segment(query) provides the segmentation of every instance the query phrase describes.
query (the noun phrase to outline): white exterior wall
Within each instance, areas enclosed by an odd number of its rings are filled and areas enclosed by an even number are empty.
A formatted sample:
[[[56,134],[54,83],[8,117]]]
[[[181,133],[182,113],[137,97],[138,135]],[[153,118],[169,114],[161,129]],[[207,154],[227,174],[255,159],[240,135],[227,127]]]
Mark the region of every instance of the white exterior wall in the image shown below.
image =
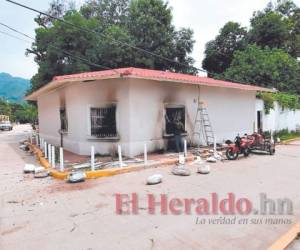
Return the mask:
[[[266,114],[264,110],[264,104],[263,100],[257,99],[256,102],[256,111],[262,111],[263,117],[262,116],[263,126],[263,130],[266,131],[278,131],[283,129],[294,130],[299,129],[300,127],[300,110],[292,111],[294,110],[285,109],[283,110],[280,105],[276,101],[274,104],[274,109],[271,109],[269,114]]]
[[[60,135],[58,132],[60,128],[60,116],[59,111],[61,103],[65,103],[68,122],[68,131],[64,136],[64,148],[75,153],[83,155],[89,155],[91,146],[94,145],[96,153],[106,154],[113,150],[120,144],[124,150],[124,154],[128,154],[128,150],[129,134],[129,121],[128,117],[129,103],[129,82],[124,79],[111,79],[113,80],[98,81],[92,82],[74,83],[64,88],[38,98],[39,114],[39,123],[40,135],[50,143],[56,145],[60,145]],[[105,107],[105,105],[115,103],[117,107],[116,112],[117,131],[120,136],[120,140],[116,141],[106,141],[90,137],[90,114],[89,109],[92,107]]]
[[[199,91],[198,86],[168,82],[161,82],[131,79],[130,104],[131,114],[130,118],[131,130],[131,146],[130,151],[131,155],[136,155],[142,153],[143,144],[147,143],[149,149],[152,150],[163,147],[167,141],[163,139],[164,125],[165,106],[170,105],[184,105],[186,113],[186,129],[190,137],[192,135],[197,109],[198,94],[200,93],[200,100],[206,102],[209,115],[214,132],[218,142],[222,142],[227,139],[233,139],[237,134],[252,133],[254,128],[255,118],[254,114],[255,108],[255,92],[224,88],[211,87],[201,86]]]
[[[143,153],[144,143],[147,143],[149,151],[164,148],[166,141],[164,137],[165,120],[164,115],[166,105],[184,105],[186,112],[186,128],[188,135],[192,135],[197,106],[198,94],[200,93],[200,100],[206,102],[213,129],[218,142],[233,138],[238,134],[249,133],[253,132],[255,120],[255,92],[224,88],[200,86],[200,92],[196,85],[154,81],[139,79],[128,79],[124,78],[81,83],[73,83],[59,90],[38,97],[40,133],[49,143],[59,146],[60,142],[60,136],[58,132],[60,125],[59,109],[65,103],[68,122],[68,133],[64,135],[64,148],[73,152],[84,155],[89,155],[91,145],[95,145],[95,152],[104,154],[116,149],[117,145],[120,144],[124,155],[133,156]],[[117,107],[116,116],[118,133],[120,137],[120,141],[104,141],[90,137],[89,112],[89,107],[102,107],[110,103],[116,103]]]

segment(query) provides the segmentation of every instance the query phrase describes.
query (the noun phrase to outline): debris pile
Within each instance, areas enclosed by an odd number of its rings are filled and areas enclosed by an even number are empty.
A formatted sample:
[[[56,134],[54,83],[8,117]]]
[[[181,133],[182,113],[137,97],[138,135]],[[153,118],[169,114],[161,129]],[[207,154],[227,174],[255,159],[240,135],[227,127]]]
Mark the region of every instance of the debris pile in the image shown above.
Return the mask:
[[[215,148],[213,149],[204,149],[202,153],[200,154],[202,158],[206,159],[206,161],[212,163],[216,163],[217,161],[221,161],[225,160],[224,155],[223,157],[223,152],[221,151],[217,151],[217,149]]]
[[[31,173],[34,174],[35,179],[36,178],[44,178],[49,176],[49,171],[44,168],[45,167],[40,166],[36,166],[32,164],[25,164],[23,171],[23,172],[27,174]]]
[[[147,185],[153,185],[161,183],[162,181],[163,176],[160,174],[155,174],[150,176],[149,176],[146,181]]]
[[[188,169],[183,165],[180,165],[173,167],[172,172],[172,174],[182,176],[189,176],[191,175],[191,171]]]
[[[35,171],[35,165],[31,164],[25,164],[24,169],[23,168],[24,173],[34,173]]]
[[[67,178],[67,182],[72,183],[76,183],[85,181],[86,177],[86,174],[84,172],[80,171],[74,171],[70,173]]]
[[[24,151],[28,151],[27,152],[31,149],[29,148],[30,142],[27,140],[23,140],[19,141],[19,148]]]
[[[173,167],[172,172],[172,174],[182,176],[187,176],[191,175],[191,171],[185,167],[185,159],[184,154],[179,154],[179,164]]]
[[[210,167],[207,163],[202,160],[200,156],[197,156],[196,160],[194,161],[194,165],[198,166],[197,167],[197,173],[203,174],[207,174],[210,173]]]

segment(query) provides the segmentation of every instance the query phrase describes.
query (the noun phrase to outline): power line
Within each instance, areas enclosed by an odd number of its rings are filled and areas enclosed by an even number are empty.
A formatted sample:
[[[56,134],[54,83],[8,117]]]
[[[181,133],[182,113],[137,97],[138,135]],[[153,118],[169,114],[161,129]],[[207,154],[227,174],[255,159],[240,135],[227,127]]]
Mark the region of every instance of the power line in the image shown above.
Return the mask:
[[[26,37],[32,40],[36,40],[32,37],[31,37],[28,35],[13,28],[12,27],[5,24],[1,22],[0,21],[0,25],[1,25],[13,31]]]
[[[88,64],[94,66],[98,67],[103,69],[112,70],[118,74],[120,74],[117,70],[92,62],[87,59],[77,56],[75,56],[72,54],[57,47],[52,45],[49,45],[49,46],[61,51],[71,57],[75,59],[83,61]],[[30,41],[22,39],[16,36],[10,34],[6,32],[4,32],[0,30],[0,33],[24,42],[31,43]],[[32,38],[26,34],[19,31],[7,25],[0,22],[0,25],[4,26],[16,32],[17,33],[22,34],[22,35],[34,40],[34,38]],[[226,78],[225,80],[246,85],[250,85],[251,84]],[[222,81],[224,79],[217,79]],[[212,73],[211,74],[215,75],[217,74]],[[256,83],[255,86],[257,86]],[[259,85],[258,87],[260,87]]]
[[[112,70],[118,74],[120,73],[117,70],[95,63],[92,62],[87,59],[77,56],[74,55],[62,49],[51,44],[48,45],[48,46],[60,51],[69,56],[78,60],[84,61],[86,63],[90,65],[98,67],[104,69]],[[36,40],[34,38],[22,32],[15,29],[8,25],[1,22],[0,21],[0,25],[1,25],[15,32],[28,38],[32,40]],[[31,43],[31,42],[20,38],[12,35],[8,33],[1,31],[0,32],[1,33],[24,42]],[[231,81],[237,83],[246,84],[244,85],[249,85],[249,83],[247,83],[226,78],[227,81]],[[217,74],[211,73],[212,75],[216,75]],[[221,78],[220,80],[222,80]]]
[[[57,47],[51,44],[48,45],[48,46],[60,51],[69,56],[75,59],[83,61],[88,64],[92,66],[95,66],[103,69],[112,70],[118,73],[119,75],[119,72],[109,67],[92,62],[90,60],[74,55],[71,53],[67,51]],[[0,25],[1,25],[9,29],[34,41],[36,40],[32,37],[20,31],[19,31],[12,27],[8,25],[1,22],[0,21]],[[27,41],[25,42],[32,43],[30,42],[22,39],[5,32],[0,32],[2,33],[22,41]]]
[[[31,42],[24,39],[18,37],[10,34],[6,32],[0,30],[0,34],[1,33],[12,38],[14,38],[21,41],[29,43],[31,43]]]
[[[216,74],[203,69],[188,65],[185,64],[171,59],[155,53],[151,52],[139,47],[129,44],[125,42],[110,38],[102,34],[95,30],[90,29],[78,26],[70,22],[58,17],[56,17],[23,4],[10,0],[5,0],[8,2],[16,5],[21,7],[46,16],[50,18],[67,24],[79,30],[81,30],[85,32],[93,33],[97,35],[108,39],[115,43],[123,45],[150,55],[155,56],[167,61],[181,65],[187,68],[192,68],[202,72],[210,74],[214,76],[218,75]],[[227,81],[230,81],[243,84],[249,85],[251,84],[247,83],[227,78]],[[94,65],[100,66],[101,68],[114,70],[115,71],[119,73],[118,71],[102,65],[98,65],[94,63],[90,62]],[[62,51],[65,53],[71,56],[69,52]],[[82,59],[82,58],[75,56],[79,59]],[[88,61],[86,58],[82,60]],[[62,49],[58,48],[56,48],[60,50]]]
[[[82,31],[91,33],[91,32],[97,35],[105,38],[110,40],[115,43],[120,44],[139,51],[159,58],[182,66],[186,68],[192,68],[202,72],[208,73],[207,71],[199,68],[182,63],[166,57],[149,51],[139,47],[129,44],[125,42],[110,38],[105,35],[100,33],[97,31],[90,29],[78,26],[70,22],[58,17],[53,16],[49,14],[38,10],[20,3],[10,0],[5,0],[8,2],[40,14],[67,24]]]

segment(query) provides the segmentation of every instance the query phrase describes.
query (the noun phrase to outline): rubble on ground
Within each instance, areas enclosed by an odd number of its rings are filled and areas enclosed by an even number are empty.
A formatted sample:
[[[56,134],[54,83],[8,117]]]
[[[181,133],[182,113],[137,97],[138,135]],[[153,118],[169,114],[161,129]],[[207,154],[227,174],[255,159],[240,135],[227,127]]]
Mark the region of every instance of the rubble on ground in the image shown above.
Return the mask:
[[[212,163],[216,163],[217,161],[217,159],[213,156],[209,157],[205,160],[208,162]]]
[[[150,176],[149,176],[146,181],[147,185],[153,185],[161,183],[162,181],[163,176],[160,174],[155,174]]]
[[[210,173],[210,167],[207,163],[202,160],[200,156],[197,156],[196,159],[193,164],[195,166],[197,166],[197,173],[203,174],[207,174]]]
[[[48,170],[44,169],[43,171],[38,172],[34,174],[34,178],[45,178],[49,176],[50,172]]]
[[[75,171],[73,172],[72,172],[68,175],[67,180],[67,182],[72,183],[76,183],[85,181],[86,175],[84,172],[80,171]]]
[[[197,173],[204,174],[209,174],[210,172],[210,166],[206,164],[204,164],[199,166],[198,165],[197,172]]]
[[[32,164],[25,164],[24,168],[23,169],[24,173],[34,173],[36,166]]]
[[[180,165],[173,167],[172,172],[172,174],[180,176],[187,176],[191,175],[191,171],[184,166],[186,165]]]

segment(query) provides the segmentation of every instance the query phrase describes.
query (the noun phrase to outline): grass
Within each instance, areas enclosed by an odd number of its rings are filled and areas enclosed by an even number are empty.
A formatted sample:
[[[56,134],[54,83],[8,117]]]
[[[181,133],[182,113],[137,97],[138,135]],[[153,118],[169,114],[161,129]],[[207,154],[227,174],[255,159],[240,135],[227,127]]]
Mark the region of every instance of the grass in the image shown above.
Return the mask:
[[[300,131],[289,131],[285,129],[283,130],[281,130],[274,133],[274,138],[275,138],[279,137],[281,141],[284,141],[300,137]]]

